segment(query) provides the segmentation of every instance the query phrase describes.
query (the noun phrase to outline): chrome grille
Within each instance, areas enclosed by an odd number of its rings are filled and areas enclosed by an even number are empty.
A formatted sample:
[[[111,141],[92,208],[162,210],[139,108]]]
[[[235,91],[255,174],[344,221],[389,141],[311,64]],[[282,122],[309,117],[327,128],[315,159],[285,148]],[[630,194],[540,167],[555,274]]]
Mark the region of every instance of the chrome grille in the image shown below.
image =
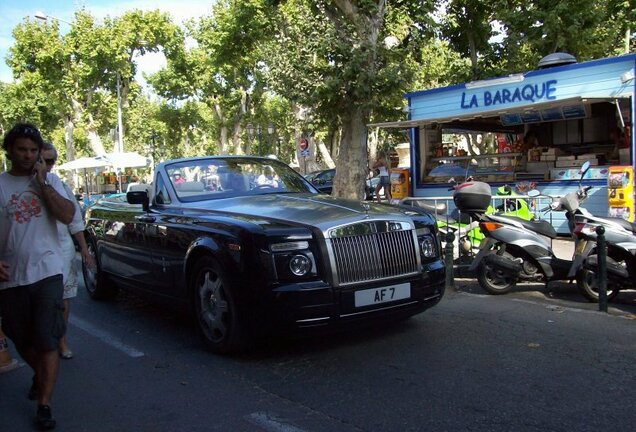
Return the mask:
[[[416,273],[418,269],[417,251],[412,229],[398,231],[378,232],[359,235],[339,237],[330,239],[337,272],[338,285],[344,285],[367,281],[391,278]]]

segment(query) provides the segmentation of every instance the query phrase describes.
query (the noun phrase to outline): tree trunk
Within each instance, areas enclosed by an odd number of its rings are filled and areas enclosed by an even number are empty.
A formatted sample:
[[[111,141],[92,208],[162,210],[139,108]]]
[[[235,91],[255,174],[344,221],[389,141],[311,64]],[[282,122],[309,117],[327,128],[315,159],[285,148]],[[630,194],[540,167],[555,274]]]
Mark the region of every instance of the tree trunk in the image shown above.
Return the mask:
[[[326,146],[323,142],[320,142],[316,141],[316,146],[326,167],[330,169],[335,168],[335,164]]]
[[[367,117],[360,107],[356,107],[351,110],[347,118],[343,119],[342,136],[340,150],[337,160],[337,165],[338,169],[334,178],[334,186],[332,194],[338,197],[356,199],[360,200],[364,198],[364,194],[367,166],[367,150],[366,146],[367,138],[366,134],[367,130],[365,123]]]
[[[216,98],[212,97],[211,103],[211,107],[217,118],[221,126],[220,129],[220,144],[219,153],[223,155],[228,154],[228,129],[225,124],[225,120],[223,110]],[[235,154],[242,154],[242,150],[239,145],[239,148],[235,149]]]

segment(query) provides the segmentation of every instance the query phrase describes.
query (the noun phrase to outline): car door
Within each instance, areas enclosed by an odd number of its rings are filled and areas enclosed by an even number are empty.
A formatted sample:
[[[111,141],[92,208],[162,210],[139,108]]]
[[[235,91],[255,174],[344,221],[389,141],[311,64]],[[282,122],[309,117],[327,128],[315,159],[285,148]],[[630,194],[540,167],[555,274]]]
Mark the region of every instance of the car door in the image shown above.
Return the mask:
[[[135,286],[146,285],[152,283],[152,262],[145,235],[145,224],[139,221],[139,216],[144,214],[141,205],[130,205],[124,202],[126,196],[122,195],[110,201],[110,217],[104,223],[102,241],[99,242],[98,249],[100,264],[104,271],[114,275],[124,283]]]
[[[145,225],[145,237],[151,256],[151,268],[154,282],[152,288],[153,293],[172,297],[185,295],[181,292],[182,270],[190,236],[184,228],[183,211],[175,204],[174,195],[170,193],[169,184],[158,175],[155,184],[155,195],[153,202],[152,211],[142,218]]]

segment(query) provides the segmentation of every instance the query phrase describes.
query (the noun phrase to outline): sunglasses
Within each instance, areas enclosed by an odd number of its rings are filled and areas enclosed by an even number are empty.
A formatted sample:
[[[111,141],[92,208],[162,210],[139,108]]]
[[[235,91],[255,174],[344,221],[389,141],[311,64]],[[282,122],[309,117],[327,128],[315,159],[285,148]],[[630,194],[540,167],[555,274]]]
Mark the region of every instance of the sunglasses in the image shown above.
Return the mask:
[[[44,159],[45,163],[48,165],[54,165],[56,163],[56,159],[52,158],[54,159]]]
[[[19,130],[22,134],[29,135],[38,135],[39,137],[40,133],[39,130],[31,126],[25,126],[19,129]]]

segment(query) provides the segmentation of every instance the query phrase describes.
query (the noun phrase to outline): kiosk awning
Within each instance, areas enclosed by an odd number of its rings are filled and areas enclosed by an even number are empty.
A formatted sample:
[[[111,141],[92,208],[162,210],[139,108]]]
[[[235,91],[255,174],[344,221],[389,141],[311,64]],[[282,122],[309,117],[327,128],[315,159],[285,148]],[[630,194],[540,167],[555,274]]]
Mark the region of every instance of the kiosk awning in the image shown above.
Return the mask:
[[[570,109],[568,113],[564,112],[564,108],[584,107],[595,103],[606,102],[615,103],[618,98],[609,98],[605,97],[593,98],[587,98],[576,97],[560,100],[534,104],[511,108],[500,108],[475,112],[460,116],[414,119],[410,120],[374,123],[368,124],[367,127],[388,128],[408,128],[419,127],[434,124],[441,124],[455,122],[462,122],[497,118],[500,125],[506,126],[519,125],[529,123],[536,123],[544,121],[566,120],[576,118],[582,118],[586,116],[575,113],[575,109]],[[513,122],[505,123],[506,119],[511,119],[516,116],[529,118],[531,113],[546,116],[550,113],[554,113],[555,108],[561,112],[562,117],[554,118],[547,118],[541,117],[526,121]]]

